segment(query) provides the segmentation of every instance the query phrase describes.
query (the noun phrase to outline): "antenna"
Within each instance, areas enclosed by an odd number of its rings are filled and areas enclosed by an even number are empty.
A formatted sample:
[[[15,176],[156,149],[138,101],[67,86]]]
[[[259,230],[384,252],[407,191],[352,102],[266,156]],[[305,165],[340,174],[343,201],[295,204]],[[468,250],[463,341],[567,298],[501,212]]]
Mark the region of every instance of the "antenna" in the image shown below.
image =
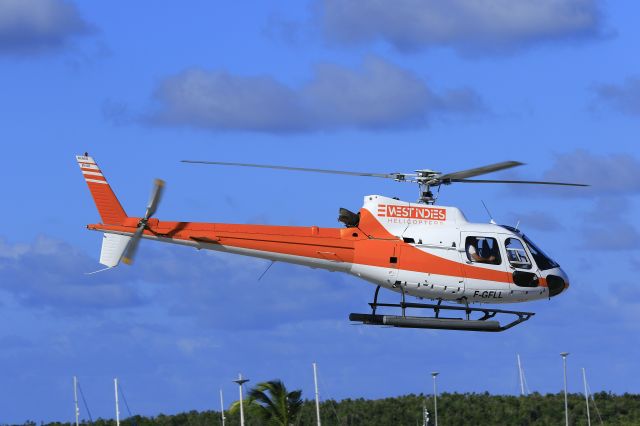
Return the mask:
[[[482,200],[481,199],[482,204],[484,207],[490,219],[490,223],[492,224],[496,224],[496,223],[492,215],[486,205],[484,201]]]
[[[273,265],[274,265],[275,261],[276,260],[271,260],[268,266],[267,267],[259,277],[257,281],[260,281]]]
[[[315,362],[313,362],[313,373],[314,377],[315,395],[316,412],[317,422],[317,426],[321,426],[320,409],[319,400],[319,396],[317,378],[317,366]]]

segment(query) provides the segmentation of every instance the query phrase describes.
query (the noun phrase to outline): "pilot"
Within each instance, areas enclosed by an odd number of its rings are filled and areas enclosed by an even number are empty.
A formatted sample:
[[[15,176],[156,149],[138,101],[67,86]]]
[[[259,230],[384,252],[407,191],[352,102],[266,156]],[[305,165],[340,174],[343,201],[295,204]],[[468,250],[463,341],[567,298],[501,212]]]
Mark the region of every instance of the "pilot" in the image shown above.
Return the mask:
[[[486,256],[481,255],[480,251],[478,248],[479,239],[473,237],[467,247],[467,253],[469,259],[475,262],[484,263],[496,263],[496,257],[494,253],[490,253]],[[486,246],[486,241],[484,243]]]

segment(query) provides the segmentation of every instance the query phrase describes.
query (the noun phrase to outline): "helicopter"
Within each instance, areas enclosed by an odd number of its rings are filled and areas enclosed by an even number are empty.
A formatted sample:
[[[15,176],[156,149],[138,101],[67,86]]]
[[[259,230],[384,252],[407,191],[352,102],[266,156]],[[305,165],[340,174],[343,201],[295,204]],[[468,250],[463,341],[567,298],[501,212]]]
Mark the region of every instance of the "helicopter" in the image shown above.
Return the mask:
[[[568,289],[570,280],[558,263],[546,254],[517,227],[499,225],[492,219],[490,223],[471,223],[457,207],[437,205],[433,189],[456,183],[495,183],[572,186],[589,186],[575,183],[517,180],[471,179],[475,177],[524,165],[516,161],[507,161],[476,168],[449,173],[423,169],[410,173],[370,173],[257,164],[188,160],[181,161],[188,164],[260,168],[381,178],[417,184],[420,193],[416,203],[379,195],[367,195],[358,213],[340,207],[338,219],[343,227],[292,226],[166,221],[154,217],[163,194],[165,182],[156,178],[144,216],[138,217],[128,216],[93,157],[86,153],[76,158],[94,201],[102,222],[87,225],[87,229],[104,233],[99,262],[106,267],[96,272],[114,268],[121,263],[132,264],[141,239],[145,239],[266,259],[350,274],[376,285],[367,313],[350,313],[349,320],[360,324],[408,328],[495,332],[503,331],[530,319],[535,313],[489,307],[485,304],[507,304],[553,298]],[[399,294],[399,300],[393,303],[378,301],[381,288]],[[418,315],[414,312],[432,311],[431,315]],[[406,301],[410,295],[419,301]]]

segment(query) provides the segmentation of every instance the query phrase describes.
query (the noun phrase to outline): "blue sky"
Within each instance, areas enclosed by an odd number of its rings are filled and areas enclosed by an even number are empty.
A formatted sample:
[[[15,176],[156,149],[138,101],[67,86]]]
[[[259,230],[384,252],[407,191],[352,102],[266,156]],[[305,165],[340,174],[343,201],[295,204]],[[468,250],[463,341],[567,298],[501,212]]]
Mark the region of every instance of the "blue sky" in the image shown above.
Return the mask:
[[[521,353],[531,390],[556,393],[562,386],[560,351],[569,351],[569,390],[580,391],[580,366],[587,369],[593,391],[640,392],[630,373],[637,370],[640,353],[633,340],[640,318],[638,199],[640,192],[640,160],[637,147],[640,124],[640,63],[636,3],[587,0],[527,1],[448,2],[400,0],[391,8],[375,1],[190,2],[179,7],[150,1],[97,3],[54,0],[0,0],[0,114],[3,154],[0,158],[3,227],[0,231],[0,379],[4,394],[0,422],[73,419],[71,376],[78,375],[93,416],[113,417],[111,378],[119,376],[132,411],[146,415],[218,408],[217,391],[221,387],[230,403],[237,392],[231,381],[240,371],[255,382],[279,377],[312,399],[311,362],[318,361],[322,398],[379,397],[431,390],[429,371],[440,370],[439,386],[443,391],[513,393],[518,390],[515,354]],[[278,263],[258,282],[267,262],[143,242],[135,265],[92,276],[82,274],[98,268],[100,236],[83,228],[99,219],[73,156],[86,151],[94,155],[130,215],[142,215],[154,177],[165,178],[168,186],[157,216],[171,220],[335,226],[338,207],[358,209],[365,194],[377,193],[412,200],[417,197],[414,186],[362,178],[187,166],[180,159],[252,162],[376,172],[411,171],[420,168],[452,171],[505,160],[521,160],[528,165],[502,176],[567,180],[593,184],[586,190],[451,185],[443,190],[439,203],[460,206],[471,220],[488,221],[480,200],[486,201],[497,221],[520,226],[562,265],[573,280],[570,290],[556,299],[517,306],[538,313],[531,321],[499,335],[376,328],[349,324],[347,314],[364,309],[375,287],[352,277]]]

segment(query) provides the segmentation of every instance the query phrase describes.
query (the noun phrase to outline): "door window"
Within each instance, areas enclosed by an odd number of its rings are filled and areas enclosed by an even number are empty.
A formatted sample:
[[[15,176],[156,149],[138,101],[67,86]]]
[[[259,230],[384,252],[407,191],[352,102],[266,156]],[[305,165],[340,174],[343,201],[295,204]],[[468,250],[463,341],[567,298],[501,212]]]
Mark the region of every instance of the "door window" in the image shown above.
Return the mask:
[[[496,238],[477,236],[470,236],[466,238],[465,245],[468,260],[475,263],[484,263],[497,265],[501,265],[501,259],[500,252]]]
[[[529,259],[522,243],[519,239],[513,238],[507,238],[505,242],[505,246],[508,260],[511,266],[521,269],[531,269],[532,265]]]

